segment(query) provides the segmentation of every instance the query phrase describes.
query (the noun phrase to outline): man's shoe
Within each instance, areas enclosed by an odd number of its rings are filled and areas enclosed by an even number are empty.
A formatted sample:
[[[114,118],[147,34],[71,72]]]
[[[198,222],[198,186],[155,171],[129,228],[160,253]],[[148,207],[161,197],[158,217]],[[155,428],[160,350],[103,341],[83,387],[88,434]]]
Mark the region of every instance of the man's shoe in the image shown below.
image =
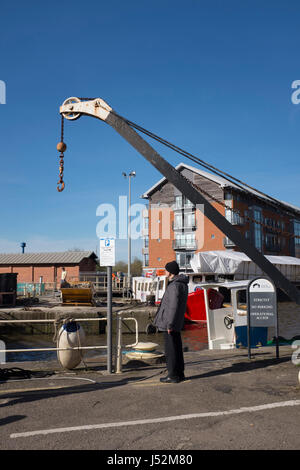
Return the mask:
[[[179,376],[179,381],[182,382],[180,381],[185,381],[186,379],[187,378],[183,375],[184,376]]]
[[[160,382],[165,383],[179,383],[181,381],[179,377],[173,377],[173,378],[168,376],[163,378],[162,379],[161,377]]]

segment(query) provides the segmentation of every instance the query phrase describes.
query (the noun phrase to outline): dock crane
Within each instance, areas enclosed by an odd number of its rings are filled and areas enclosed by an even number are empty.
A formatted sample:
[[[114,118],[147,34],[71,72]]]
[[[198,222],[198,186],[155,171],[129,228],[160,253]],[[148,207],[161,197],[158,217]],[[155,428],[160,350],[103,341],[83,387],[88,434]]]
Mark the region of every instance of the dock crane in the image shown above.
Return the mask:
[[[291,282],[261,253],[216,209],[212,206],[206,198],[178,171],[171,165],[160,155],[134,130],[129,121],[116,113],[105,101],[100,98],[93,99],[72,97],[65,100],[60,109],[60,113],[62,117],[68,120],[76,120],[82,116],[90,116],[99,119],[112,127],[169,181],[185,196],[194,204],[199,206],[205,215],[207,217],[255,263],[259,266],[264,273],[272,279],[276,287],[281,288],[288,296],[293,301],[300,305],[300,292],[295,285]],[[60,174],[62,177],[63,167],[63,153],[66,147],[63,141],[58,144],[57,148],[61,153],[61,165]],[[63,186],[57,189],[60,191],[65,187],[61,176],[59,183]]]

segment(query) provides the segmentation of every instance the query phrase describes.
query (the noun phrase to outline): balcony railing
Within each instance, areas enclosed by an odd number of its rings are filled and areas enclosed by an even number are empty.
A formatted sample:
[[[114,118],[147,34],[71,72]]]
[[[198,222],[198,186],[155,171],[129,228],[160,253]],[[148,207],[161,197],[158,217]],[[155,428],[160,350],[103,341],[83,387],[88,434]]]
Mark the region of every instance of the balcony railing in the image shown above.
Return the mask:
[[[197,229],[196,223],[190,224],[179,223],[175,221],[174,221],[172,225],[172,227],[174,231],[178,230],[189,231],[193,231]]]
[[[280,252],[282,249],[280,244],[274,244],[266,243],[265,246],[265,250],[267,251],[276,252]]]
[[[191,250],[193,251],[197,249],[197,241],[195,240],[178,239],[174,239],[176,240],[173,240],[173,249],[176,250]]]
[[[180,201],[176,201],[173,207],[174,210],[190,209],[194,209],[195,207],[195,205],[193,203],[185,201],[186,202]]]
[[[226,219],[233,225],[239,226],[243,226],[245,223],[244,217],[239,215],[239,214],[230,211],[230,212],[226,214]]]
[[[233,247],[237,245],[227,237],[224,237],[223,241],[224,247]]]

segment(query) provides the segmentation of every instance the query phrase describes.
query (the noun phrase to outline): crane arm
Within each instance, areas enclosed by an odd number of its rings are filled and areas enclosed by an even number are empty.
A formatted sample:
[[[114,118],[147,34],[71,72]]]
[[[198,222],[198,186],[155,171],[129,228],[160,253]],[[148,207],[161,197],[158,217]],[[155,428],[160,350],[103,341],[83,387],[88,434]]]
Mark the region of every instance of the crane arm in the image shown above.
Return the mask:
[[[185,196],[204,213],[204,215],[244,252],[253,262],[259,266],[264,273],[272,279],[276,287],[280,288],[295,302],[300,305],[300,292],[295,285],[291,282],[263,255],[216,209],[207,200],[186,178],[162,157],[120,116],[105,102],[102,99],[98,98],[93,100],[68,103],[67,99],[60,108],[60,113],[67,119],[76,120],[82,115],[92,116],[105,122],[112,127],[126,140],[171,183]]]

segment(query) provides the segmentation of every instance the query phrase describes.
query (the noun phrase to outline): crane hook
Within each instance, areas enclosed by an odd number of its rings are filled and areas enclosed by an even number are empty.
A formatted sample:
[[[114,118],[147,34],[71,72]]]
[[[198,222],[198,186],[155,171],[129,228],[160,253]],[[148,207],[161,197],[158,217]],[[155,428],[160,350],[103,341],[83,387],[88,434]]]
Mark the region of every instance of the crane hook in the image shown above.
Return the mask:
[[[65,187],[65,183],[62,181],[63,182],[59,181],[58,184],[57,188],[58,192],[62,192],[63,191]]]

